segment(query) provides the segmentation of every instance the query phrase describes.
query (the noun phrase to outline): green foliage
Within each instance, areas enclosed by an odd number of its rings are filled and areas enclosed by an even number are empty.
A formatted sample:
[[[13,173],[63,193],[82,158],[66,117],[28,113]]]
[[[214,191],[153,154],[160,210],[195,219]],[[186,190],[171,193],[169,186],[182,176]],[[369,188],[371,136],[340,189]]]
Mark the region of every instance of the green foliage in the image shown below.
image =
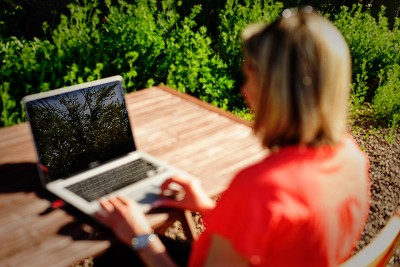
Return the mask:
[[[351,9],[347,7],[343,6],[340,13],[336,15],[334,22],[337,27],[341,31],[349,45],[351,51],[353,67],[353,91],[357,99],[361,104],[365,101],[370,102],[374,96],[378,85],[378,78],[380,71],[400,62],[400,41],[399,23],[396,24],[393,30],[389,29],[387,18],[384,16],[385,10],[383,6],[377,20],[371,15],[368,9],[363,11],[363,5],[354,5]]]
[[[279,17],[283,7],[283,3],[270,0],[251,0],[247,1],[233,0],[227,0],[223,9],[218,12],[218,24],[217,28],[218,32],[217,39],[217,45],[216,50],[227,66],[231,77],[234,77],[234,87],[236,92],[240,92],[238,88],[242,85],[244,77],[243,78],[241,69],[243,60],[243,56],[241,44],[241,34],[244,28],[249,24],[259,22],[270,23]],[[237,110],[248,110],[241,96],[238,93],[231,96],[231,101],[235,103],[235,108],[229,110],[235,110],[235,113],[243,114],[242,117],[250,117]]]
[[[227,0],[224,9],[219,12],[219,21],[218,30],[219,34],[218,43],[218,50],[224,60],[232,71],[236,72],[235,74],[239,73],[243,61],[243,57],[241,47],[241,31],[249,24],[259,22],[269,23],[275,20],[279,17],[283,7],[283,3],[270,0],[253,0],[249,1]]]
[[[349,45],[351,51],[353,70],[352,94],[351,98],[353,106],[352,108],[353,116],[357,116],[356,113],[360,112],[368,106],[372,107],[375,121],[380,120],[385,124],[394,126],[398,125],[400,100],[399,94],[400,76],[399,68],[400,60],[400,20],[396,19],[393,29],[389,29],[388,20],[385,16],[385,7],[382,7],[377,19],[371,15],[369,9],[364,10],[362,5],[355,5],[351,8],[346,7],[342,7],[340,12],[335,16],[334,23],[342,33]]]
[[[201,26],[198,31],[193,30],[197,23],[194,20],[195,16],[201,11],[201,6],[198,5],[193,7],[191,15],[184,18],[180,26],[170,37],[167,41],[166,48],[168,53],[163,64],[168,64],[167,84],[183,92],[187,92],[224,109],[233,108],[229,101],[234,82],[232,78],[228,76],[226,65],[219,56],[215,54],[211,47],[212,42],[211,38],[207,36],[207,29]]]
[[[29,94],[118,74],[123,75],[129,90],[140,89],[154,81],[156,74],[157,59],[164,47],[163,34],[168,33],[171,27],[176,23],[178,16],[168,10],[171,1],[164,1],[161,10],[157,10],[156,1],[147,1],[141,0],[132,5],[120,0],[117,6],[112,6],[110,1],[106,1],[107,11],[103,14],[98,7],[97,2],[84,1],[80,4],[68,4],[71,16],[61,15],[60,23],[52,31],[48,25],[44,23],[44,28],[50,40],[40,40],[36,38],[32,42],[14,37],[6,38],[1,37],[1,51],[0,57],[3,59],[0,76],[2,83],[0,91],[2,97],[0,126],[10,125],[21,121],[22,108],[13,102],[19,102],[24,95]]]
[[[95,74],[95,71],[101,69],[101,62],[99,58],[101,54],[95,52],[98,48],[98,44],[101,37],[98,30],[100,20],[99,17],[100,12],[97,8],[96,2],[89,4],[85,0],[81,5],[68,4],[68,7],[72,15],[69,17],[61,14],[61,20],[57,27],[53,31],[51,35],[51,42],[54,46],[53,56],[54,62],[50,67],[53,71],[57,75],[55,79],[50,81],[53,87],[59,87],[83,82],[101,77],[101,75]],[[56,81],[57,77],[60,80]]]
[[[2,63],[0,70],[0,105],[1,111],[0,126],[8,126],[22,121],[24,113],[19,100],[25,95],[119,74],[123,77],[128,92],[160,84],[166,84],[250,120],[254,117],[246,107],[239,89],[243,81],[241,66],[243,59],[240,36],[244,27],[253,22],[271,22],[280,16],[284,4],[271,0],[252,0],[196,1],[192,2],[172,0],[100,1],[77,0],[68,5],[69,15],[60,15],[59,22],[56,26],[43,25],[47,38],[34,38],[30,40],[5,35],[13,31],[6,30],[4,21],[0,21],[0,59]],[[399,109],[400,21],[396,21],[393,29],[389,29],[384,7],[376,19],[359,4],[350,8],[342,6],[340,10],[325,5],[323,10],[335,10],[331,18],[342,33],[350,46],[353,66],[353,77],[351,101],[353,115],[362,114],[365,109],[371,109],[375,119],[397,128],[399,120]],[[17,7],[0,12],[8,19],[13,15],[25,12]]]
[[[29,94],[118,74],[123,76],[128,91],[133,91],[157,84],[166,83],[180,90],[185,91],[225,109],[234,107],[229,100],[232,94],[233,80],[226,71],[226,65],[212,49],[210,38],[205,27],[196,27],[195,17],[201,12],[201,6],[194,6],[190,14],[181,19],[176,9],[182,3],[171,0],[159,1],[141,0],[131,4],[121,0],[114,4],[109,0],[105,2],[105,11],[100,11],[97,2],[83,1],[79,4],[68,4],[71,16],[61,15],[60,23],[52,31],[46,23],[43,27],[50,38],[42,41],[36,38],[34,42],[13,38],[2,40],[2,54],[8,64],[2,66],[1,76],[3,83],[1,91],[3,103],[1,125],[8,125],[20,121],[22,113],[14,102],[19,101],[25,94]]]
[[[44,78],[49,73],[46,64],[38,64],[39,61],[49,62],[51,57],[49,54],[53,46],[47,41],[43,41],[36,38],[32,41],[19,40],[15,36],[8,39],[1,39],[0,50],[0,57],[2,61],[0,72],[0,93],[2,100],[0,103],[1,111],[0,125],[8,126],[17,123],[21,121],[22,108],[19,101],[23,95],[45,90],[49,89],[48,84]]]
[[[102,35],[98,45],[101,50],[102,62],[105,62],[108,69],[105,73],[120,73],[124,78],[128,91],[145,88],[149,83],[151,79],[158,80],[160,75],[156,72],[159,59],[162,55],[165,47],[165,42],[163,37],[177,21],[179,17],[174,12],[170,12],[173,7],[168,7],[170,3],[163,2],[161,10],[157,10],[156,1],[137,1],[133,4],[129,4],[124,1],[118,1],[119,5],[111,5],[111,1],[107,1],[108,13],[102,24],[101,31]]]
[[[380,79],[380,84],[374,97],[373,102],[373,108],[378,118],[389,123],[393,127],[397,127],[400,122],[400,65],[393,65],[389,69],[385,70],[381,70],[379,77]]]
[[[15,121],[19,122],[18,118],[18,113],[14,111],[16,107],[16,102],[9,94],[10,84],[7,82],[0,87],[1,100],[2,108],[3,106],[1,117],[2,115],[4,127],[5,126],[9,126],[14,125]]]

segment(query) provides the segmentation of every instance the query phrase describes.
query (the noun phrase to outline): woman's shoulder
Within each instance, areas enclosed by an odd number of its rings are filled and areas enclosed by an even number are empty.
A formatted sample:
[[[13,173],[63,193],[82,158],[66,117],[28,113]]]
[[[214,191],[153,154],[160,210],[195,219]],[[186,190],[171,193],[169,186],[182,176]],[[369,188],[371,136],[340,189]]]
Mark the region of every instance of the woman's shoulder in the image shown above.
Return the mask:
[[[286,147],[278,151],[271,153],[261,160],[246,167],[237,173],[232,183],[232,185],[242,189],[249,187],[262,186],[281,186],[286,183],[286,179],[291,185],[294,177],[310,176],[314,175],[320,175],[321,168],[324,166],[342,166],[337,169],[350,165],[357,166],[363,169],[369,167],[368,156],[360,148],[355,139],[349,135],[344,137],[340,143],[335,146],[308,147],[296,146]]]
[[[244,192],[260,192],[264,190],[271,190],[276,187],[279,187],[281,183],[285,181],[284,177],[287,177],[283,173],[288,172],[290,163],[283,158],[274,155],[270,155],[265,158],[240,170],[231,182],[230,189],[239,191]]]

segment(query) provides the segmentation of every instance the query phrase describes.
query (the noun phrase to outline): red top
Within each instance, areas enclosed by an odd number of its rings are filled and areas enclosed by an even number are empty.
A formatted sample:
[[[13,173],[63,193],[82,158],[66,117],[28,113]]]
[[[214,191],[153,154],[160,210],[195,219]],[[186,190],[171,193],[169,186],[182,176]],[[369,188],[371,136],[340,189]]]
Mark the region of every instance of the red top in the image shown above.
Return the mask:
[[[230,240],[237,252],[247,259],[254,266],[336,266],[348,258],[360,237],[368,215],[369,207],[369,163],[366,156],[352,139],[348,138],[342,143],[334,148],[325,147],[311,148],[294,146],[284,148],[268,156],[264,160],[241,171],[222,195],[215,209],[205,217],[206,229],[194,245],[189,266],[202,266],[206,258],[212,235],[216,234]]]

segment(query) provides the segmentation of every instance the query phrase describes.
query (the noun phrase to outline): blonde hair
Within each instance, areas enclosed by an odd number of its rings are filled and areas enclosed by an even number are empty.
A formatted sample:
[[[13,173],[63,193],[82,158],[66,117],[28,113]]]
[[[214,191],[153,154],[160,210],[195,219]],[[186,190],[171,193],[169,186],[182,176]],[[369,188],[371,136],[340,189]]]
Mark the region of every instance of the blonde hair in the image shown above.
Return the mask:
[[[347,109],[351,78],[351,65],[349,49],[343,37],[330,21],[314,12],[298,12],[294,14],[285,10],[281,19],[269,25],[262,25],[258,24],[249,26],[243,33],[245,60],[258,79],[257,98],[255,105],[255,116],[254,131],[261,137],[263,145],[268,148],[285,146],[294,144],[312,146],[323,144],[333,145],[339,142],[345,130],[347,114]]]

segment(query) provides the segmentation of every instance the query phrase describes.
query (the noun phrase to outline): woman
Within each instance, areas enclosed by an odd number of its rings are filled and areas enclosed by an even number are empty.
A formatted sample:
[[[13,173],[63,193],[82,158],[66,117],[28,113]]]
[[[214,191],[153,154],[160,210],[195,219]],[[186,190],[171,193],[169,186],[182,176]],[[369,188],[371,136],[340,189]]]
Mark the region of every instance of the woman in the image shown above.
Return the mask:
[[[184,198],[179,200],[162,199],[156,205],[167,206],[201,212],[205,217],[206,229],[193,245],[189,266],[336,266],[348,258],[361,235],[369,211],[369,164],[366,156],[346,132],[347,109],[351,71],[349,50],[343,37],[330,21],[312,11],[310,6],[298,10],[286,9],[279,20],[269,25],[252,25],[243,32],[245,58],[244,71],[246,78],[242,91],[250,108],[255,112],[254,132],[260,139],[264,147],[271,152],[265,159],[242,170],[235,177],[216,205],[203,191],[199,183],[188,181],[178,177],[169,179],[162,187],[162,193],[167,192],[172,184],[179,184],[185,192]],[[137,252],[143,260],[149,266],[175,266],[161,241],[153,235],[151,227],[136,204],[122,198],[101,201],[105,214],[98,214],[99,220],[112,229],[123,243],[131,246],[131,240],[137,241],[139,236],[146,239],[146,246]]]

